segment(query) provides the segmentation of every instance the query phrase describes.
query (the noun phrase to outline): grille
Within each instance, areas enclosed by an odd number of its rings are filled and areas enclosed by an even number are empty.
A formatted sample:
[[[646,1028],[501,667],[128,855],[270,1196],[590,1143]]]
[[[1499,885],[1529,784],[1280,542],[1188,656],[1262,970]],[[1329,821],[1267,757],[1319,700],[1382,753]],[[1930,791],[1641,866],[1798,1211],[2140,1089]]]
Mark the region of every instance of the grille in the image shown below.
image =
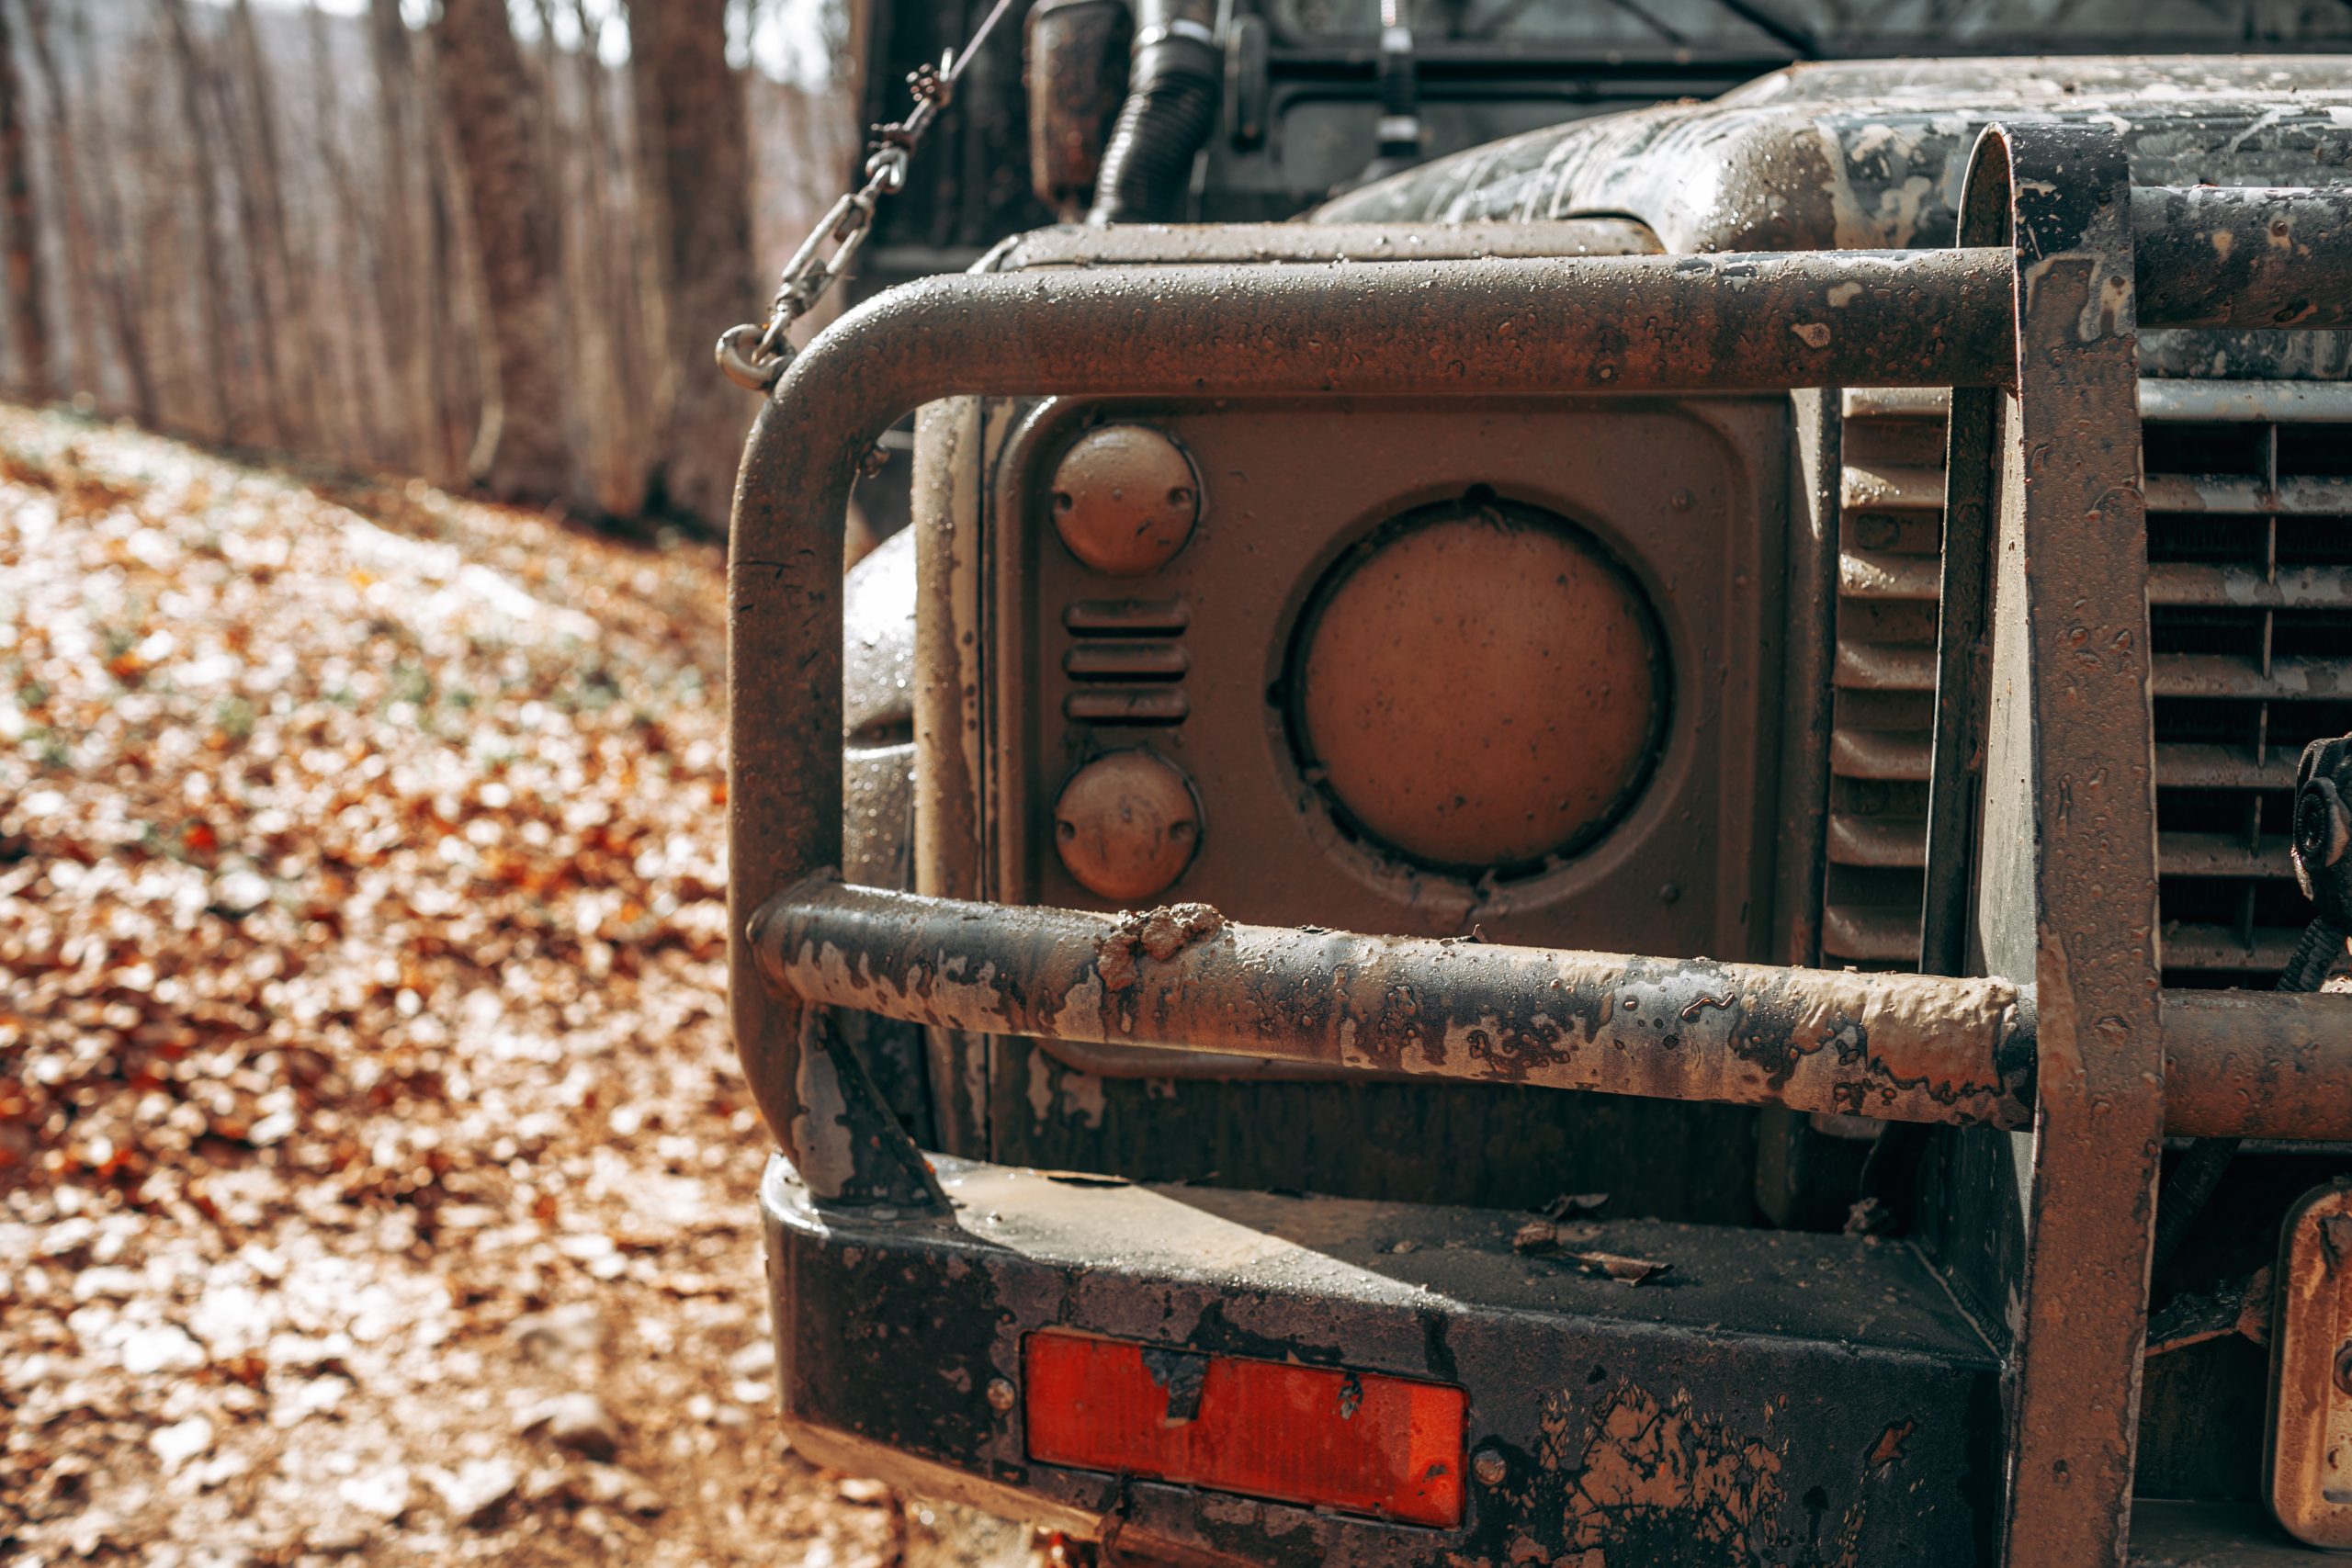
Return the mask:
[[[2248,985],[2282,967],[2306,917],[2287,853],[2294,766],[2307,739],[2352,730],[2352,385],[2148,381],[2143,383],[2159,829],[2160,955],[2168,985]],[[1880,969],[1917,965],[1948,399],[1934,393],[1855,390],[1845,394],[1837,647],[1822,945],[1826,960]]]

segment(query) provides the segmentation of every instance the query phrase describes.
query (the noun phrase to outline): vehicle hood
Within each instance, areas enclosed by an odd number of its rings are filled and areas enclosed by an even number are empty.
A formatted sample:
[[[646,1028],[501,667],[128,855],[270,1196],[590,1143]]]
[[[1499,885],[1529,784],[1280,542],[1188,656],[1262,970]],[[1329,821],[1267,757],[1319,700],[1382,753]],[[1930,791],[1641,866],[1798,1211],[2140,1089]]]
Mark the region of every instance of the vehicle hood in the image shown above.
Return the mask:
[[[1570,121],[1438,160],[1325,204],[1316,221],[1454,222],[1625,215],[1648,224],[1669,253],[1910,248],[1950,244],[1968,157],[1981,130],[1995,119],[2098,122],[2123,134],[2139,185],[2305,185],[2352,183],[2352,59],[2321,56],[2155,57],[2103,56],[1847,62],[1794,66],[1762,77],[1720,97]]]

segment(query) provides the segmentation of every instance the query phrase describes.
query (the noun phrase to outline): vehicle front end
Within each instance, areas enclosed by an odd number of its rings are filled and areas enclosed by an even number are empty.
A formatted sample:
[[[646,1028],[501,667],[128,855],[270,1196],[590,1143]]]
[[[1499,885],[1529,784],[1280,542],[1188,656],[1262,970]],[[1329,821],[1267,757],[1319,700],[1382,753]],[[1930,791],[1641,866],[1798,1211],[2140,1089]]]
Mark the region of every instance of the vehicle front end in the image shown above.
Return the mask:
[[[2319,979],[2346,836],[2326,739],[2352,728],[2352,73],[2325,60],[1821,67],[1775,75],[1724,98],[1555,127],[1370,185],[1301,224],[1041,230],[963,276],[906,285],[845,316],[780,381],[747,450],[731,545],[731,961],[738,1048],[781,1154],[763,1187],[786,1423],[808,1455],[1151,1557],[1256,1563],[2118,1562],[2265,1561],[2285,1540],[2352,1544],[2330,1435],[2348,1422],[2324,1184],[2352,1167],[2352,999],[2268,987]],[[918,407],[912,535],[842,581],[841,517],[873,442]]]

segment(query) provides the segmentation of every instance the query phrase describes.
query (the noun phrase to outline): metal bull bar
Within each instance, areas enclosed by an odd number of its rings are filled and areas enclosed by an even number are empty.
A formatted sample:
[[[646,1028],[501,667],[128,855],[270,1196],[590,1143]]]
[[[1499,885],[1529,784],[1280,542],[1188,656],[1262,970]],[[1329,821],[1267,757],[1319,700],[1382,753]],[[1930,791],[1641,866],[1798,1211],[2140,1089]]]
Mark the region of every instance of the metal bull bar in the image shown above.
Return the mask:
[[[2011,1302],[2001,1548],[2009,1563],[2120,1561],[2128,1518],[2155,1162],[2164,1131],[2312,1137],[2352,1132],[2352,998],[2167,996],[2158,990],[2143,516],[2134,403],[2138,328],[2352,327],[2352,192],[2131,188],[2121,143],[2105,127],[2040,125],[1987,130],[1964,192],[1962,244],[1950,251],[1395,263],[1332,267],[1119,269],[933,278],[892,291],[842,318],[796,360],[755,423],[738,485],[729,560],[731,1025],[754,1097],[810,1192],[825,1202],[925,1207],[942,1196],[828,1014],[837,1005],[965,1028],[1298,1057],[1356,1067],[1848,1111],[1981,1128],[1955,1224],[2017,1239],[1981,1247],[1987,1299]],[[1990,682],[1939,681],[1932,863],[1970,863],[1928,922],[1970,916],[1990,979],[1890,976],[1257,930],[1182,907],[1128,919],[935,900],[842,886],[842,532],[852,480],[888,423],[926,401],[962,394],[1229,397],[1778,389],[1843,385],[1955,389],[1942,671],[1965,672],[1962,644],[1984,644]]]
[[[1581,390],[1760,389],[1829,385],[1997,387],[2015,382],[2013,252],[1990,245],[1946,251],[1394,263],[1317,269],[1209,267],[938,276],[893,290],[841,320],[799,356],[754,424],[739,480],[730,546],[730,969],[745,980],[760,970],[753,928],[763,905],[841,861],[842,519],[864,454],[891,422],[922,402],[955,395],[1498,394]],[[2352,249],[2332,239],[2352,230],[2352,197],[2342,192],[2199,189],[2135,190],[2134,227],[2165,242],[2142,270],[2142,323],[2211,327],[2352,325]],[[780,966],[731,990],[732,1030],[766,1122],[819,1191],[904,1191],[904,1159],[882,1156],[857,1106],[859,1071],[820,1062],[804,1087],[802,976]],[[1976,1086],[1950,1102],[1886,1089],[1906,1068],[1865,1063],[1847,1083],[1815,1069],[1800,1076],[1825,1103],[1878,1102],[1876,1114],[2016,1124],[2023,1085],[1999,1066],[2006,1042],[1988,1030],[1954,1081]],[[1855,999],[1854,976],[1749,969],[1774,992],[1754,1002],[1836,1017]],[[1702,1099],[1727,1078],[1653,1042],[1654,1061],[1619,1068],[1633,1092]],[[1923,978],[1903,995],[1922,1020],[1998,1014],[1975,984]],[[856,911],[843,908],[796,929],[851,939]],[[1444,978],[1420,975],[1426,1002],[1442,1008]],[[813,998],[886,1010],[877,997]],[[1282,1055],[1272,1035],[1250,1045],[1251,1055]],[[2326,1047],[2295,1032],[2306,1056]],[[1159,1042],[1211,1050],[1211,1040]]]
[[[795,993],[757,984],[749,926],[762,903],[842,859],[842,543],[850,488],[866,451],[890,422],[923,402],[957,394],[1311,395],[1536,393],[1555,390],[1994,383],[2006,374],[2010,254],[1988,248],[1947,252],[1403,263],[1318,269],[1213,267],[941,276],[898,288],[842,318],[798,356],[755,423],[739,479],[729,561],[731,1022],[752,1090],[770,1126],[818,1192],[910,1201],[907,1151],[879,1130],[850,1053],[803,1051],[804,1005]]]

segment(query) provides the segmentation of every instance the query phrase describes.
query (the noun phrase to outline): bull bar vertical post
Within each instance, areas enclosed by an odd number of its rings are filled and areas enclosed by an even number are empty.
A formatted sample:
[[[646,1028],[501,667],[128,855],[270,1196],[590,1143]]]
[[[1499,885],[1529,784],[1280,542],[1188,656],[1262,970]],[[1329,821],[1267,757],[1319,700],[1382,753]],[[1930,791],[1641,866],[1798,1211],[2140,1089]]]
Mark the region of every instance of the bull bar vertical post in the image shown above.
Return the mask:
[[[2006,1289],[2012,1309],[2002,1551],[2010,1565],[2121,1562],[2128,1535],[2155,1187],[2164,1119],[2156,931],[2155,805],[2144,506],[2140,485],[2134,235],[2127,150],[2112,127],[1991,126],[1980,138],[1962,194],[1962,238],[2006,241],[2016,253],[2015,393],[1996,398],[1991,432],[1954,425],[1954,452],[1953,491],[1977,502],[1945,553],[1947,581],[1982,574],[1983,592],[1962,595],[1954,607],[1983,625],[1989,648],[1975,905],[1968,945],[1984,969],[2036,985],[2039,1036],[2036,1124],[2011,1155],[2027,1167],[2021,1240]],[[1940,691],[1937,745],[1958,748],[1972,725],[1950,721],[1962,702]],[[1967,667],[1965,648],[1939,648],[1939,677]],[[1947,918],[1928,929],[1954,948],[1962,935]],[[1982,457],[1962,449],[1989,433]]]

